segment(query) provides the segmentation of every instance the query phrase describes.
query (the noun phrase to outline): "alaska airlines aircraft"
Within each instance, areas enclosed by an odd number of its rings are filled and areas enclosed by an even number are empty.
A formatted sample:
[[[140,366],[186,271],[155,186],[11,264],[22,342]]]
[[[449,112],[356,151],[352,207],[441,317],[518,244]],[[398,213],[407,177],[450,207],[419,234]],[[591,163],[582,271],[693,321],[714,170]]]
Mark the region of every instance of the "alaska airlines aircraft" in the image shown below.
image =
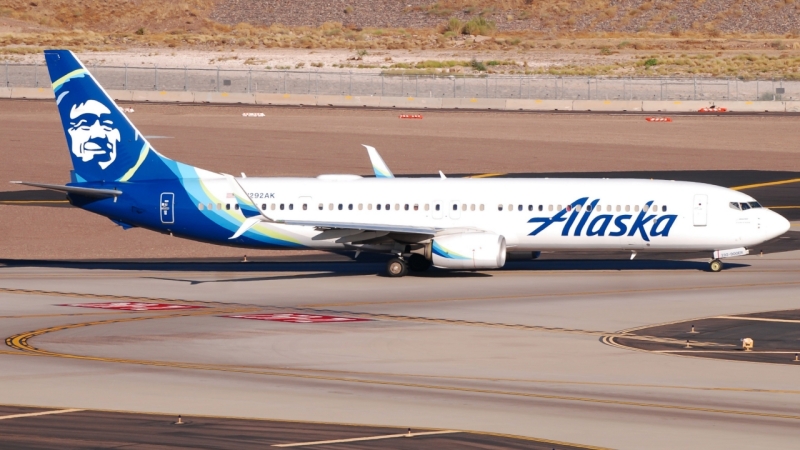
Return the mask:
[[[44,51],[74,170],[69,184],[17,183],[65,192],[72,205],[109,218],[124,229],[140,227],[184,238],[224,245],[263,249],[309,249],[383,253],[393,255],[387,265],[387,275],[397,277],[434,266],[449,269],[492,269],[504,267],[508,253],[526,253],[530,260],[543,250],[626,250],[633,256],[644,251],[709,251],[711,272],[722,270],[721,258],[748,254],[748,248],[784,234],[790,222],[743,193],[712,185],[686,182],[626,179],[471,179],[435,178],[395,178],[373,147],[367,147],[376,177],[364,178],[357,175],[321,175],[315,178],[259,178],[215,173],[174,161],[157,152],[121,111],[85,67],[69,50]]]

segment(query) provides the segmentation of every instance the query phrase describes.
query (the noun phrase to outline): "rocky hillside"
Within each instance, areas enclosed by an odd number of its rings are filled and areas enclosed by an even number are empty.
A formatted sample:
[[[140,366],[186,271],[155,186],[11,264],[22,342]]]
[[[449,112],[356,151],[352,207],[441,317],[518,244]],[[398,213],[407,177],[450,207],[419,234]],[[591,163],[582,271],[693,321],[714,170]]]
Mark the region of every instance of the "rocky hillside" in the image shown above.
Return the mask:
[[[800,0],[437,0],[218,0],[210,15],[213,20],[228,24],[244,22],[263,25],[280,24],[294,26],[318,26],[326,22],[337,22],[356,27],[399,28],[435,28],[454,17],[466,21],[476,16],[481,16],[494,22],[498,31],[535,31],[552,34],[611,32],[634,33],[647,31],[662,34],[679,34],[691,31],[717,36],[731,34],[752,34],[765,33],[775,35],[800,34]]]

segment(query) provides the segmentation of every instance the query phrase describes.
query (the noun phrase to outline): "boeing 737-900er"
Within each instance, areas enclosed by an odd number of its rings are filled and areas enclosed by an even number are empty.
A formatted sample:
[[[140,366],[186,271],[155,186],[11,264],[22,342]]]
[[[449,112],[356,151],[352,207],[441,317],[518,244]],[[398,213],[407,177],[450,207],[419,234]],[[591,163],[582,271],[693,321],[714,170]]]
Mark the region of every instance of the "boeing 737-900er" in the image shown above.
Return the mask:
[[[749,248],[784,234],[791,226],[787,220],[741,192],[707,184],[672,181],[628,179],[507,179],[447,178],[440,172],[440,178],[396,178],[373,148],[367,147],[376,177],[352,175],[321,175],[315,178],[259,178],[216,173],[174,161],[158,153],[130,121],[81,62],[68,50],[45,51],[46,61],[73,164],[70,183],[60,185],[26,182],[17,183],[65,192],[72,205],[106,217],[123,228],[140,227],[193,240],[246,248],[373,252],[393,255],[386,266],[389,277],[434,267],[465,270],[503,268],[509,253],[526,253],[531,259],[540,251],[584,250],[637,252],[656,251],[708,251],[711,272],[722,270],[720,259],[747,254]]]

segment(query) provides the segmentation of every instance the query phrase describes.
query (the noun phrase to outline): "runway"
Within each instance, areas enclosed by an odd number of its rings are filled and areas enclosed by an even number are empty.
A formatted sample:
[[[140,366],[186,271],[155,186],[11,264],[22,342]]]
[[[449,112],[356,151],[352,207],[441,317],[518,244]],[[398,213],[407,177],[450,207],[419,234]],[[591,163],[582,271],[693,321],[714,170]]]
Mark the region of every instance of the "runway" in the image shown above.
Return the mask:
[[[788,448],[794,444],[800,413],[796,366],[706,359],[626,349],[604,343],[603,338],[631,328],[703,317],[797,308],[799,250],[738,258],[737,266],[715,275],[690,262],[629,261],[628,271],[609,261],[577,261],[572,269],[557,266],[563,262],[541,261],[511,265],[510,270],[472,273],[432,272],[426,276],[389,279],[374,275],[377,263],[272,262],[242,271],[243,263],[198,265],[129,263],[113,269],[58,267],[54,264],[10,264],[0,270],[0,297],[7,348],[0,356],[3,404],[167,414],[173,417],[214,416],[372,425],[402,430],[406,428],[486,432],[603,448]],[[188,310],[128,311],[58,305],[109,302],[196,306]],[[307,315],[369,320],[321,323],[285,320]],[[386,440],[361,447],[335,443],[323,448],[401,448]],[[277,314],[283,321],[230,318],[227,315]],[[696,336],[697,350],[715,348],[716,340]],[[266,433],[265,442],[287,442],[288,436]],[[659,343],[680,350],[683,340]],[[50,421],[66,420],[69,414],[48,417]]]
[[[432,271],[395,280],[381,276],[385,261],[379,256],[309,252],[246,251],[185,241],[140,229],[124,231],[106,219],[69,206],[60,195],[9,187],[0,194],[0,323],[6,345],[0,352],[0,437],[20,448],[69,448],[165,445],[201,448],[242,448],[311,443],[308,448],[348,449],[377,448],[510,448],[729,449],[794,448],[800,416],[797,325],[800,284],[800,167],[795,142],[798,117],[681,117],[671,124],[648,124],[640,116],[426,112],[424,121],[404,122],[392,111],[264,108],[264,119],[242,119],[242,107],[138,105],[132,119],[146,134],[174,138],[153,140],[162,154],[226,174],[315,176],[321,173],[371,173],[361,143],[376,145],[395,174],[468,176],[631,177],[702,181],[742,190],[795,222],[789,233],[726,263],[722,273],[708,273],[707,253],[642,253],[634,260],[625,252],[546,252],[536,261],[510,261],[503,270],[472,272]],[[5,138],[0,178],[59,183],[67,181],[70,160],[52,103],[0,101],[0,132]],[[756,340],[753,353],[738,350],[744,336]],[[180,414],[187,425],[172,425]]]

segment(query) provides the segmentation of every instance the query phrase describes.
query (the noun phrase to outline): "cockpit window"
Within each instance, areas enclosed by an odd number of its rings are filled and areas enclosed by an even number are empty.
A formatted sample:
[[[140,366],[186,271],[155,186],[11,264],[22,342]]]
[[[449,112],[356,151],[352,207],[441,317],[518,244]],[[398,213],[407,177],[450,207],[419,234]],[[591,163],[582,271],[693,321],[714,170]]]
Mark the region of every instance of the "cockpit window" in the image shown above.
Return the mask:
[[[730,208],[738,210],[741,210],[740,204],[737,202],[730,202],[729,204]]]
[[[730,202],[729,205],[732,209],[743,210],[741,211],[757,208],[763,208],[758,202],[752,201],[754,202]]]
[[[740,202],[740,206],[743,211],[745,210],[749,210],[750,208],[749,204],[745,202],[742,202],[741,204]]]
[[[748,203],[751,209],[752,208],[762,208],[762,207],[759,203],[754,201],[755,202],[750,202]]]

